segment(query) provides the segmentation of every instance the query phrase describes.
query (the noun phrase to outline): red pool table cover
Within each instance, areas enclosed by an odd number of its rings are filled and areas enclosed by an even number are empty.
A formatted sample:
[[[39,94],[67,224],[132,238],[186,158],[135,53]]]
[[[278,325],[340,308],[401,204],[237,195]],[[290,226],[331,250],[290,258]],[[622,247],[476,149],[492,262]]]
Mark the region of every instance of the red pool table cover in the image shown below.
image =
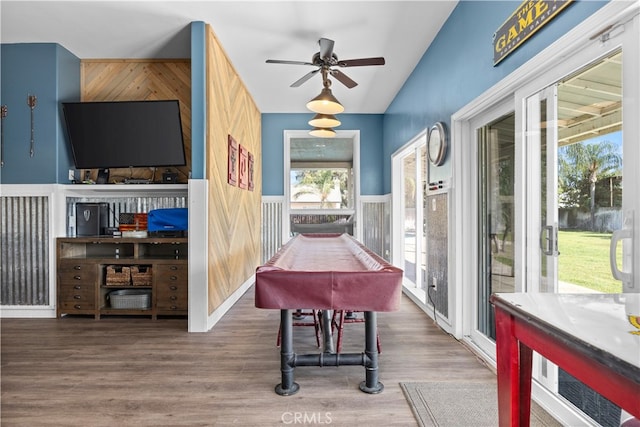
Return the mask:
[[[401,294],[403,271],[385,261],[348,234],[299,234],[285,245],[264,265],[258,267],[256,271],[255,306],[259,308],[272,309],[344,309],[358,311],[394,311],[399,309]]]

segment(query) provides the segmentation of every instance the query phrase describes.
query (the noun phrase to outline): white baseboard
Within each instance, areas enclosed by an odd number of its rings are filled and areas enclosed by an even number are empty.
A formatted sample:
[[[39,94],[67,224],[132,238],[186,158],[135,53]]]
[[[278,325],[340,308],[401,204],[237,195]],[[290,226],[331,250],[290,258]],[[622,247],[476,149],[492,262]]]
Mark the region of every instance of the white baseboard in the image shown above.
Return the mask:
[[[0,318],[56,318],[56,312],[55,307],[47,306],[31,306],[27,307],[23,306],[2,306],[0,309]]]
[[[207,330],[211,329],[247,291],[251,287],[255,281],[255,275],[253,275],[246,281],[230,296],[208,317],[207,326]]]

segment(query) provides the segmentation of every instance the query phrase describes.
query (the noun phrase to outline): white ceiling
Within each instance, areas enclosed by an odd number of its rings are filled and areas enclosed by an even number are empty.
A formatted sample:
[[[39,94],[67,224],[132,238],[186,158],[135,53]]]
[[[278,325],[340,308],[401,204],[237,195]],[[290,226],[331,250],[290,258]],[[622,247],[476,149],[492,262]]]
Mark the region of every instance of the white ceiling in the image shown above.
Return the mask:
[[[82,59],[109,58],[186,58],[190,56],[190,22],[201,21],[210,24],[262,113],[291,113],[306,112],[305,103],[320,92],[322,85],[319,73],[299,88],[289,88],[290,84],[315,68],[301,65],[265,64],[266,58],[309,62],[318,48],[317,39],[324,37],[335,41],[334,51],[340,59],[383,56],[386,60],[386,66],[353,67],[340,69],[360,85],[350,90],[335,80],[332,86],[333,93],[345,107],[345,113],[383,113],[402,86],[457,3],[453,0],[393,1],[211,1],[13,1],[1,0],[0,5],[0,39],[2,43],[41,42],[57,42]]]

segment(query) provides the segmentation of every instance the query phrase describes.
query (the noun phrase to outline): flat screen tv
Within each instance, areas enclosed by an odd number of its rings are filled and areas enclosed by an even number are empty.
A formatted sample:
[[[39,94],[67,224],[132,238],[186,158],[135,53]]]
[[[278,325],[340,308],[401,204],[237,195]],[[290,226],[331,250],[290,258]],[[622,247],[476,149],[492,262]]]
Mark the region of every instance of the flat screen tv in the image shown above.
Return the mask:
[[[186,164],[179,104],[179,100],[162,100],[158,101],[71,102],[62,103],[67,132],[73,154],[75,167],[79,169],[106,169],[110,168],[182,166]]]

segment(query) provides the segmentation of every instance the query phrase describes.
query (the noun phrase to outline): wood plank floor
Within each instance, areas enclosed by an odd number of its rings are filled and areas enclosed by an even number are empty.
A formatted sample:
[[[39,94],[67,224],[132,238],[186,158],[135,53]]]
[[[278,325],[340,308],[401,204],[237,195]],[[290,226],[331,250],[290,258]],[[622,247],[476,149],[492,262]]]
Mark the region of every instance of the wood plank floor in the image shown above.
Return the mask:
[[[297,424],[324,424],[339,426],[415,426],[416,422],[399,386],[402,381],[495,381],[495,375],[462,345],[442,331],[404,295],[399,312],[377,314],[382,347],[379,375],[385,387],[381,394],[371,395],[360,392],[357,385],[364,379],[364,368],[360,366],[320,367],[299,367],[295,375],[301,390],[294,396],[283,397],[274,393],[274,386],[280,381],[279,350],[275,345],[279,320],[279,311],[256,309],[253,304],[254,293],[252,287],[220,322],[208,333],[188,333],[186,319],[106,318],[97,321],[91,318],[66,317],[62,319],[3,319],[1,326],[1,426],[227,426],[264,426]],[[361,352],[363,347],[363,324],[345,325],[344,352]],[[293,346],[298,353],[316,352],[313,328],[296,327]]]

